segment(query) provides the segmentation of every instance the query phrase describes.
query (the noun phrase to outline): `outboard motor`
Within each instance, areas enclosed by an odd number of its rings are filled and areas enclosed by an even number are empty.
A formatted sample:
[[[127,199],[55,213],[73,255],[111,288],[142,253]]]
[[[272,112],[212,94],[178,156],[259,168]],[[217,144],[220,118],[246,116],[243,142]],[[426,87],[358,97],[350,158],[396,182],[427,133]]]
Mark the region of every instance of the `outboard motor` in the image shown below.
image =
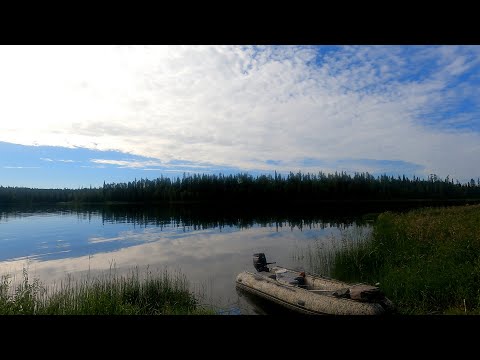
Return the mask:
[[[253,255],[253,264],[255,268],[258,272],[262,272],[263,271],[268,272],[269,270],[270,269],[266,266],[269,264],[273,264],[276,262],[267,263],[265,254],[263,253],[256,253],[254,254]]]

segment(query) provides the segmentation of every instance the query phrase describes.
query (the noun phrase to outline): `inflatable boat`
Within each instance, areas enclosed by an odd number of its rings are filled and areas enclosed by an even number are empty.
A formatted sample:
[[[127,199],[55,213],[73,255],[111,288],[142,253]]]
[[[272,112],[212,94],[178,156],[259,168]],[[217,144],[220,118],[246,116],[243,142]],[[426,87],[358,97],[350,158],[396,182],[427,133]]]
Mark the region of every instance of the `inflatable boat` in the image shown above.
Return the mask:
[[[236,276],[236,286],[240,289],[303,314],[332,315],[382,315],[391,313],[394,309],[392,302],[387,298],[378,287],[364,284],[350,284],[325,277],[278,266],[267,267],[273,263],[267,263],[265,253],[258,253],[253,255],[253,262],[256,272],[244,271]]]

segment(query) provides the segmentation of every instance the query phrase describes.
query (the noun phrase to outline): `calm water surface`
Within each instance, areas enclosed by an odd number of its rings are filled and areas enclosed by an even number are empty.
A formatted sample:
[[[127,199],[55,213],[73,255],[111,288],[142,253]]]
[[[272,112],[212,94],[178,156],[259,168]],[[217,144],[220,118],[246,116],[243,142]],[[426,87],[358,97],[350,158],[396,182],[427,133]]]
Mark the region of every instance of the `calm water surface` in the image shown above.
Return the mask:
[[[106,271],[113,268],[121,272],[138,267],[140,271],[160,271],[164,269],[185,274],[193,291],[200,292],[205,302],[216,306],[221,313],[236,314],[261,314],[266,312],[235,288],[235,276],[245,269],[253,271],[252,253],[265,252],[268,260],[287,267],[309,270],[310,265],[303,255],[309,246],[330,246],[340,232],[353,227],[369,227],[369,223],[360,221],[358,216],[330,216],[307,213],[277,213],[242,210],[236,213],[229,213],[207,209],[149,209],[126,207],[75,209],[63,207],[49,208],[9,209],[0,210],[0,274],[11,274],[20,279],[22,270],[26,267],[31,278],[37,277],[45,284],[57,283],[65,279],[67,273],[80,278],[82,274]]]

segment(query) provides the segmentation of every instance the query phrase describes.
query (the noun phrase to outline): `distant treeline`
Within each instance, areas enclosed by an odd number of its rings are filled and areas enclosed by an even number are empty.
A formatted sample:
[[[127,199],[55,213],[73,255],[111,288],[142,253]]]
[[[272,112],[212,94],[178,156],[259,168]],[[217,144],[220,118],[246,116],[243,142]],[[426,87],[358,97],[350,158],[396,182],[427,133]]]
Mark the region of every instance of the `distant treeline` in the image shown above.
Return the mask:
[[[4,204],[13,203],[64,202],[131,202],[154,203],[194,202],[235,203],[264,203],[287,202],[312,203],[324,201],[357,200],[405,200],[428,199],[440,200],[455,199],[480,199],[480,179],[462,183],[448,178],[442,179],[433,174],[426,179],[388,176],[384,175],[375,177],[368,173],[356,173],[352,175],[345,173],[326,174],[321,172],[317,174],[291,173],[285,176],[278,174],[253,176],[248,174],[224,175],[199,174],[187,175],[173,179],[163,176],[154,180],[142,179],[124,183],[104,183],[103,187],[95,188],[65,189],[38,189],[0,186],[0,202]]]

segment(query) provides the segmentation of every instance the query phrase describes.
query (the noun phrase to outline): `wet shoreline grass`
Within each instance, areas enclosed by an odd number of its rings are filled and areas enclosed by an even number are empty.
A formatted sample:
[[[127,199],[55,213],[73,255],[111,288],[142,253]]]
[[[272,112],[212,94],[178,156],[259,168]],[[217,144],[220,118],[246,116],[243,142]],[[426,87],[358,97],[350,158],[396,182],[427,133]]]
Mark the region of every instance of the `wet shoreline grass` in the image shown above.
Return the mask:
[[[69,276],[58,285],[48,286],[43,285],[38,279],[30,280],[28,273],[24,268],[22,282],[13,287],[11,276],[3,275],[0,282],[0,315],[204,315],[213,314],[212,310],[202,306],[199,302],[198,297],[188,290],[188,284],[185,277],[178,273],[172,275],[166,269],[162,273],[154,274],[147,272],[145,277],[139,273],[138,268],[125,275],[121,275],[112,270],[93,277],[89,275],[78,279]]]
[[[480,314],[480,205],[419,209],[401,214],[388,212],[380,214],[376,220],[371,234],[364,234],[363,239],[346,232],[342,234],[341,241],[329,252],[323,252],[319,249],[312,249],[311,253],[312,263],[320,270],[329,268],[331,277],[350,282],[380,283],[380,287],[396,305],[400,314]]]

